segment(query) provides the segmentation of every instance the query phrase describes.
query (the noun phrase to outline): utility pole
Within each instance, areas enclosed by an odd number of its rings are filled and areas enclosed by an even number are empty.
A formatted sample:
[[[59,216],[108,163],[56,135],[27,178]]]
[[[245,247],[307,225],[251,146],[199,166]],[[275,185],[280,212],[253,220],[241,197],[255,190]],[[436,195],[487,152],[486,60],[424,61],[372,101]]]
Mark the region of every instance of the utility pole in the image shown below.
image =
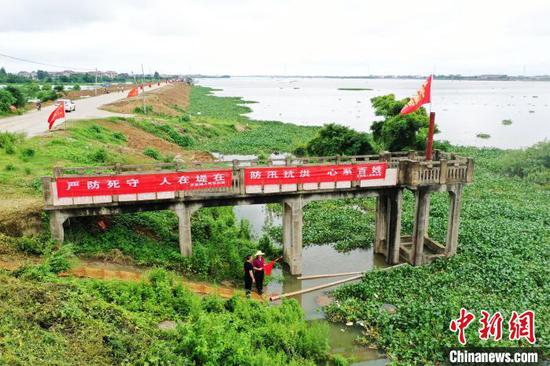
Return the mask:
[[[145,102],[145,98],[144,79],[144,71],[143,64],[141,64],[142,72],[142,94],[143,108],[144,114],[147,114],[146,106]]]
[[[97,96],[97,79],[98,71],[96,67],[95,72],[95,79],[94,92],[94,96]]]

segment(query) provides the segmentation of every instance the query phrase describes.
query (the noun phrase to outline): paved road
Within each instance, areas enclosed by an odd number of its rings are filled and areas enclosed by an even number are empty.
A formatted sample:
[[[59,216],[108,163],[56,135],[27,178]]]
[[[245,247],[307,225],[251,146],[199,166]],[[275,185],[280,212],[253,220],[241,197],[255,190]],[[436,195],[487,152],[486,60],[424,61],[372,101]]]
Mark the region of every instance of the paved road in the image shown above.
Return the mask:
[[[42,134],[48,132],[48,125],[47,121],[48,117],[55,107],[53,106],[43,107],[41,111],[34,110],[19,116],[0,119],[0,131],[18,132],[22,132],[26,133],[28,137]],[[127,96],[128,90],[123,93],[116,92],[95,97],[86,98],[75,100],[76,110],[72,112],[66,112],[66,116],[67,120],[103,118],[113,116],[126,116],[128,115],[114,113],[98,109],[100,106],[114,102]],[[150,88],[146,87],[145,92],[162,87],[167,84],[161,84],[160,87],[155,84]],[[54,127],[64,122],[62,120],[57,120]]]

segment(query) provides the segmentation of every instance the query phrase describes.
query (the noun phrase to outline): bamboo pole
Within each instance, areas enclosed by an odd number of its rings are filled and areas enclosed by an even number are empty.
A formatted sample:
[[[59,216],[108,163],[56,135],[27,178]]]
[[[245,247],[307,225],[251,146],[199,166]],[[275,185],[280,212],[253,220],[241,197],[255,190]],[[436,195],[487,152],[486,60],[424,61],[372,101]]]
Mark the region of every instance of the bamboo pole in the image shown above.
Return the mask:
[[[275,301],[284,298],[288,297],[302,294],[318,290],[325,288],[334,286],[362,278],[366,272],[361,272],[361,274],[356,275],[352,277],[316,286],[301,290],[273,296],[270,297],[270,301]],[[404,266],[409,264],[407,263],[402,263],[389,267],[384,268],[378,271],[385,271],[390,270],[394,268]]]
[[[355,272],[346,272],[342,273],[326,274],[311,275],[305,276],[301,276],[296,279],[300,280],[308,280],[322,278],[339,277],[341,276],[354,275],[366,273],[363,271],[357,271]]]
[[[364,274],[370,271],[358,271],[356,272],[349,272],[330,274],[308,275],[310,276],[301,276],[296,279],[301,280],[309,280],[321,278],[326,278],[343,276],[360,274]],[[380,269],[380,270],[377,271],[384,271],[388,270],[408,264],[409,263],[401,263],[396,265]]]
[[[309,288],[297,291],[287,293],[270,297],[270,301],[275,301],[284,298],[292,296],[310,292],[329,287],[333,286],[347,282],[359,279],[364,275],[362,273],[361,275],[357,275],[349,278],[321,285],[316,286]]]

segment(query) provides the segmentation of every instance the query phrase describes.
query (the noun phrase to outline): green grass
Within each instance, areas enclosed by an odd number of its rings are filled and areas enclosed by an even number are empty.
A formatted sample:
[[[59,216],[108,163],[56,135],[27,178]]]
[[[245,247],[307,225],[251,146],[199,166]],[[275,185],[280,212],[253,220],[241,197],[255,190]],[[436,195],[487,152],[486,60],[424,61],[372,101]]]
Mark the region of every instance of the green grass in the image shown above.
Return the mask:
[[[141,153],[122,152],[121,148],[126,145],[126,137],[120,133],[98,125],[96,121],[80,121],[76,123],[69,123],[67,132],[59,131],[53,132],[45,136],[39,136],[31,138],[5,133],[0,137],[0,188],[2,192],[0,198],[31,196],[40,196],[40,176],[51,176],[53,167],[58,166],[66,167],[104,165],[119,163],[133,163],[154,161]],[[124,123],[119,120],[113,118],[112,123]],[[15,139],[12,143],[8,141]]]
[[[215,297],[200,297],[191,293],[167,272],[157,270],[150,273],[149,282],[125,283],[110,281],[55,279],[32,281],[16,278],[0,271],[0,335],[2,339],[0,363],[8,365],[206,365],[256,365],[260,364],[281,365],[328,365],[329,359],[326,326],[307,324],[297,302],[290,300],[275,308],[259,302],[236,298],[225,300]],[[176,328],[169,330],[160,330],[157,325],[165,320],[174,321]]]
[[[550,190],[521,178],[509,178],[501,174],[498,167],[505,152],[497,149],[466,149],[457,152],[474,157],[476,164],[474,184],[466,187],[463,199],[459,238],[459,250],[457,256],[420,267],[406,267],[387,272],[375,272],[367,274],[361,283],[346,286],[334,292],[339,304],[328,306],[327,314],[334,321],[362,321],[368,326],[363,341],[384,349],[394,364],[403,365],[427,364],[432,366],[443,360],[443,347],[459,346],[456,336],[448,330],[450,320],[458,317],[460,307],[464,307],[477,315],[476,323],[467,330],[468,345],[501,346],[527,345],[523,342],[482,342],[476,334],[480,310],[501,311],[507,321],[512,311],[522,312],[529,309],[536,311],[536,332],[538,344],[549,355],[550,319]],[[432,194],[429,236],[444,243],[447,220],[448,200],[445,194]],[[404,202],[403,233],[410,233],[412,229],[413,196],[408,194]],[[397,306],[397,313],[392,315],[379,311],[384,302]],[[504,339],[508,326],[504,324]]]

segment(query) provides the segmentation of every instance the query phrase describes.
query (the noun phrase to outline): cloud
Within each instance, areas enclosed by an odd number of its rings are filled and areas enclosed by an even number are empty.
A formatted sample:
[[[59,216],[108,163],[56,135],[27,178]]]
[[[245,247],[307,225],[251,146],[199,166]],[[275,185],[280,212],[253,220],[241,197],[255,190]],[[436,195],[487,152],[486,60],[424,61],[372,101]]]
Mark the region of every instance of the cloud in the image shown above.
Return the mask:
[[[489,73],[494,72],[521,73],[525,64],[532,73],[550,73],[550,51],[542,47],[550,38],[550,3],[544,0],[532,0],[520,3],[491,0],[425,0],[415,3],[404,0],[377,2],[354,0],[333,1],[293,0],[236,1],[208,0],[163,0],[151,1],[139,0],[79,2],[59,0],[41,1],[20,0],[8,6],[0,1],[3,9],[10,9],[0,26],[0,52],[51,63],[123,71],[138,70],[142,62],[147,69],[171,72],[250,74],[426,74],[434,71],[444,73]],[[36,66],[12,63],[9,68],[32,69]]]

